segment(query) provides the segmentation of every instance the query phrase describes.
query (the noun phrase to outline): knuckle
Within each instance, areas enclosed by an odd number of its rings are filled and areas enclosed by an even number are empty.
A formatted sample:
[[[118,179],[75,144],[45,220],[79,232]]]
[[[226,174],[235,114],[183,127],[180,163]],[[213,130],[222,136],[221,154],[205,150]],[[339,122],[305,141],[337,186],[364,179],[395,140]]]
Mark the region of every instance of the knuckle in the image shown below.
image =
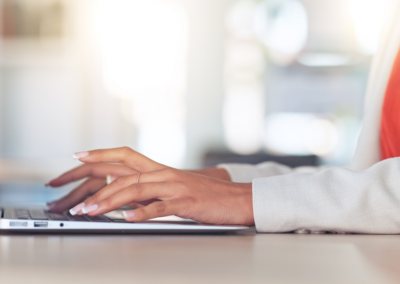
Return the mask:
[[[115,183],[118,185],[121,185],[125,183],[127,178],[126,176],[121,176],[115,179]]]
[[[164,202],[155,202],[153,203],[154,205],[155,210],[158,215],[163,214],[166,210],[166,206]]]
[[[185,183],[177,181],[173,183],[173,186],[178,194],[179,192],[180,194],[181,195],[187,192],[188,188]]]
[[[196,198],[192,196],[188,196],[190,197],[186,197],[182,199],[183,203],[186,204],[190,204],[188,205],[193,204],[194,204],[196,200]]]
[[[122,148],[121,146],[121,149],[124,154],[128,154],[132,152],[132,149],[131,148],[127,146],[123,146]]]
[[[110,208],[113,207],[113,203],[112,199],[108,199],[103,201],[106,208]]]
[[[177,170],[172,168],[169,168],[165,170],[166,172],[166,176],[167,174],[168,179],[176,180],[177,179],[179,175]]]
[[[145,218],[146,214],[144,209],[142,208],[138,208],[140,209],[136,209],[135,212],[135,219],[140,220],[146,219]]]
[[[143,190],[143,188],[142,184],[133,184],[128,187],[129,189],[129,190],[134,197],[139,197]]]
[[[184,214],[185,215],[190,215],[195,209],[196,199],[192,197],[187,197],[182,199],[181,200],[180,213]]]
[[[93,203],[96,204],[100,201],[100,197],[98,193],[96,194],[95,194],[92,196],[90,198]]]

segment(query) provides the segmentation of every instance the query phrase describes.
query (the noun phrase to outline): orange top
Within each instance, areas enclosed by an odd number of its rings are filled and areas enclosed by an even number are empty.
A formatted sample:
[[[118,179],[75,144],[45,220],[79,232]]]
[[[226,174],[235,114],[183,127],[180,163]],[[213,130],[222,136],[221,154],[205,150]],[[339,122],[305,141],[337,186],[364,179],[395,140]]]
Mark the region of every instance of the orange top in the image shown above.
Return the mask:
[[[388,83],[386,91],[382,110],[380,143],[381,157],[382,160],[395,157],[400,157],[400,50],[399,52],[393,66],[392,72]]]

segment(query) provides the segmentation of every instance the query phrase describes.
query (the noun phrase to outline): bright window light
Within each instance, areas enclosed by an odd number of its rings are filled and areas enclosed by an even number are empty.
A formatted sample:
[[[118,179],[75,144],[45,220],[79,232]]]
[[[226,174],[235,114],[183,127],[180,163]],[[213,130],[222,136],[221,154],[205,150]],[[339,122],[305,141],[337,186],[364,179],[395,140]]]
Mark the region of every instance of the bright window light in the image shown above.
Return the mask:
[[[350,6],[353,18],[355,31],[357,40],[359,45],[362,52],[367,55],[371,55],[375,53],[377,48],[378,43],[381,29],[382,25],[384,19],[385,11],[389,6],[389,0],[350,0]]]
[[[305,130],[305,134],[304,141],[306,148],[313,154],[320,156],[324,156],[330,154],[335,148],[338,142],[338,131],[335,125],[331,121],[324,119],[315,119],[308,124]]]
[[[264,141],[264,145],[267,150],[279,154],[302,155],[314,154],[320,156],[324,156],[330,154],[336,146],[338,141],[338,132],[336,126],[329,120],[320,118],[313,114],[305,113],[275,113],[267,116],[265,122]]]
[[[185,82],[184,72],[186,60],[187,39],[188,25],[186,15],[183,9],[173,2],[157,0],[102,0],[99,8],[98,33],[102,48],[104,65],[104,78],[107,86],[114,95],[129,98],[146,94],[159,94],[167,89],[176,92],[183,91]]]
[[[269,1],[265,1],[260,4],[255,23],[255,28],[260,39],[269,49],[271,58],[276,64],[285,65],[291,63],[299,52],[303,49],[306,43],[308,35],[308,19],[307,12],[303,4],[296,0],[285,0],[269,4]],[[270,11],[271,9],[275,10],[274,17],[270,16]]]
[[[224,107],[224,125],[225,137],[229,148],[234,152],[241,154],[251,154],[260,150],[262,145],[262,138],[261,133],[264,114],[264,104],[262,88],[261,87],[231,86],[227,91]]]
[[[188,22],[186,11],[172,0],[103,0],[99,2],[97,29],[99,40],[102,48],[104,81],[110,93],[118,98],[130,101],[132,106],[129,120],[138,127],[138,137],[137,150],[153,159],[170,166],[181,167],[185,151],[184,116],[185,112],[184,101],[186,74],[188,27]]]
[[[228,12],[226,23],[229,34],[226,45],[225,60],[225,94],[223,112],[224,135],[228,148],[232,151],[239,154],[251,154],[259,151],[262,146],[262,127],[264,115],[264,93],[263,82],[265,67],[265,58],[262,46],[259,43],[254,30],[254,20],[257,7],[257,1],[251,0],[242,0],[236,2]]]
[[[257,7],[257,2],[250,0],[242,0],[236,2],[231,9],[228,14],[226,18],[226,23],[228,30],[232,33],[237,37],[242,38],[246,38],[254,36],[254,17]]]
[[[311,53],[305,53],[299,56],[297,60],[300,63],[305,66],[312,67],[328,67],[348,65],[352,63],[352,61],[353,61],[351,56],[347,54],[337,53],[328,53],[315,52]]]

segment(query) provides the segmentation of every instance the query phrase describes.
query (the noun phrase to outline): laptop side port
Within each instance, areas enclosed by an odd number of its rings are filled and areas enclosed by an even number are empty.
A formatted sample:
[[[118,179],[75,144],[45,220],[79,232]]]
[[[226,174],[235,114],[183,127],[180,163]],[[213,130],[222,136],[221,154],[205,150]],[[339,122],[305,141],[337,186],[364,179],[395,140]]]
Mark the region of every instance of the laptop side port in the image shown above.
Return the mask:
[[[28,226],[28,222],[16,221],[12,221],[9,223],[10,227],[26,227]]]
[[[34,222],[34,227],[48,227],[48,222]]]

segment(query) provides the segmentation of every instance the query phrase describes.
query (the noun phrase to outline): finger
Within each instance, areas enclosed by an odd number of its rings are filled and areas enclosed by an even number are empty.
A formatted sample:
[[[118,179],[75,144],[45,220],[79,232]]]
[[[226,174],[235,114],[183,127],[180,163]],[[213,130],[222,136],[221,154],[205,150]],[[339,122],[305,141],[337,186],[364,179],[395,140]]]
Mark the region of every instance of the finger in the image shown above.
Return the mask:
[[[87,163],[117,163],[122,164],[140,172],[145,172],[154,171],[167,168],[166,166],[158,163],[137,152],[133,150],[128,147],[120,147],[122,148],[107,149],[95,150],[87,152],[81,152],[73,154],[81,161]]]
[[[150,204],[161,200],[159,199],[149,199],[151,200],[146,200],[138,202],[140,204],[143,206],[146,206]]]
[[[122,176],[116,179],[111,183],[103,188],[84,202],[86,204],[83,206],[88,206],[94,204],[96,204],[112,196],[121,190],[125,189],[131,185],[137,184],[138,182],[142,183],[146,183],[165,182],[170,178],[170,174],[168,170],[162,170],[160,171],[150,172],[148,173],[136,174],[128,176]],[[76,207],[82,207],[81,205]]]
[[[69,183],[75,181],[79,180],[86,177],[102,178],[106,178],[107,175],[117,176],[121,176],[130,175],[137,173],[136,171],[128,167],[122,165],[108,164],[103,163],[99,164],[86,164],[73,169],[63,174],[57,178],[52,180],[47,184],[53,187],[58,187]]]
[[[149,199],[151,200],[146,200],[138,202],[132,202],[125,205],[125,206],[132,207],[134,208],[132,209],[143,207],[148,205],[152,203],[160,201],[160,199]]]
[[[161,217],[173,215],[177,215],[182,208],[185,204],[183,200],[177,199],[172,200],[162,201],[155,202],[147,206],[139,208],[134,210],[128,211],[123,211],[124,218],[130,222],[138,222],[159,217]]]
[[[100,202],[106,199],[115,194],[121,190],[133,184],[138,183],[139,177],[138,173],[133,175],[127,176],[122,176],[116,179],[111,183],[103,188],[92,196],[86,199],[84,203],[80,206],[76,206],[79,207],[90,206],[90,205],[99,203]],[[142,181],[143,183],[143,178]]]
[[[89,205],[85,205],[80,212],[93,216],[105,213],[114,210],[132,202],[138,202],[155,198],[164,199],[171,198],[174,192],[176,187],[175,183],[160,182],[156,183],[147,183],[133,184],[118,192],[106,199],[97,203]]]
[[[61,199],[49,205],[49,211],[54,212],[62,212],[81,202],[86,199],[88,195],[96,192],[102,188],[106,185],[105,179],[98,179],[90,178],[84,182],[71,192],[67,195]]]
[[[142,204],[137,202],[132,202],[128,204],[125,205],[132,208],[134,208],[132,209],[137,208],[143,207],[146,206]]]

